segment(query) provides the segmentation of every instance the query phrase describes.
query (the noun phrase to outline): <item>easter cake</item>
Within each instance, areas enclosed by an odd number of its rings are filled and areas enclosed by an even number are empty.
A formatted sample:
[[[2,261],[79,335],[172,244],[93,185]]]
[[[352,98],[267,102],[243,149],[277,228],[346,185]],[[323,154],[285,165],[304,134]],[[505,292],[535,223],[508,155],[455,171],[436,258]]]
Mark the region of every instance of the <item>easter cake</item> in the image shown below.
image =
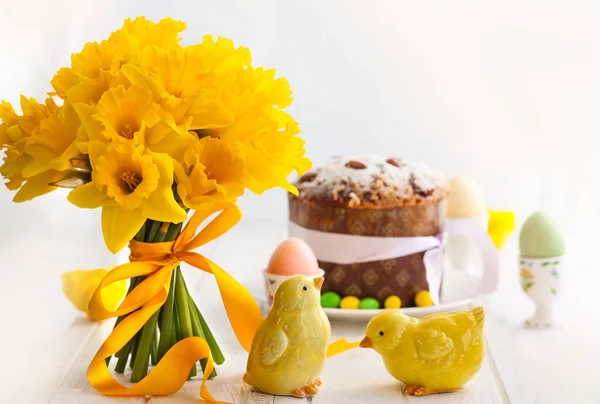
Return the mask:
[[[320,233],[381,237],[397,237],[408,238],[438,236],[442,233],[445,216],[445,201],[449,187],[444,177],[426,165],[402,160],[398,158],[366,155],[362,156],[335,156],[324,165],[316,168],[296,180],[299,196],[289,195],[289,219],[291,225]],[[400,301],[403,307],[415,306],[415,298],[419,292],[428,291],[428,284],[424,260],[425,251],[412,254],[368,262],[328,262],[317,256],[320,266],[325,272],[325,282],[321,291],[335,293],[342,298],[375,299],[382,306],[391,301]]]

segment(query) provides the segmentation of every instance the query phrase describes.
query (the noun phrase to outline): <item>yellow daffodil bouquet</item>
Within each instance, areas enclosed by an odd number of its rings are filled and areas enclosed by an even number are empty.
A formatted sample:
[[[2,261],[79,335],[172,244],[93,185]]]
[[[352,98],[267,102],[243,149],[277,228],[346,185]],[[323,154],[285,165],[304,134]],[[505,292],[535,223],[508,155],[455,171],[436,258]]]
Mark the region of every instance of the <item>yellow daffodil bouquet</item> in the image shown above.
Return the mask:
[[[66,274],[65,294],[94,320],[117,317],[116,326],[87,373],[92,386],[119,395],[104,367],[114,358],[115,372],[123,373],[128,363],[133,370],[131,380],[137,383],[148,374],[149,363],[158,364],[178,342],[195,336],[208,343],[209,355],[197,350],[203,369],[208,361],[223,362],[223,356],[186,286],[178,265],[183,261],[215,275],[232,325],[240,315],[257,315],[254,302],[250,314],[241,306],[248,292],[211,261],[192,250],[227,231],[240,217],[235,200],[248,189],[258,194],[278,186],[295,193],[296,189],[285,179],[294,169],[299,175],[310,168],[297,122],[284,110],[292,101],[290,88],[285,78],[275,78],[275,70],[252,67],[249,49],[234,46],[230,39],[206,37],[198,45],[182,46],[179,39],[186,23],[166,18],[156,24],[141,17],[126,23],[102,42],[90,42],[71,57],[71,66],[60,69],[50,82],[54,90],[44,102],[22,96],[19,114],[7,101],[0,105],[0,145],[6,153],[0,171],[19,203],[61,188],[69,188],[68,201],[81,208],[102,208],[101,223],[106,247],[115,254],[129,244],[131,263],[88,277],[80,273]],[[122,302],[110,302],[110,290],[130,279],[127,295]],[[221,213],[197,234],[199,224],[215,213]],[[196,367],[186,361],[185,376],[194,375]],[[142,394],[162,394],[146,387]],[[96,279],[96,286],[89,291],[89,280]]]

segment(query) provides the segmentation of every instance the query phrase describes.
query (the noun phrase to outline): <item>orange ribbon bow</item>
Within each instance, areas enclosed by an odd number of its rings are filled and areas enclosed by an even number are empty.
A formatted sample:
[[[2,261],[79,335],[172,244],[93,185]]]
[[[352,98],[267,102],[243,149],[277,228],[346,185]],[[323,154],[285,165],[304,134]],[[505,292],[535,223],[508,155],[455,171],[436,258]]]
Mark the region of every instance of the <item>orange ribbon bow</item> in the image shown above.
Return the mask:
[[[241,213],[236,204],[204,211],[196,211],[178,238],[174,242],[148,243],[132,241],[130,245],[132,262],[116,267],[106,275],[95,292],[89,305],[90,315],[95,321],[128,314],[114,329],[94,357],[87,371],[89,383],[100,393],[112,396],[169,395],[179,390],[188,378],[190,368],[199,360],[206,358],[207,362],[201,387],[201,398],[218,403],[208,392],[205,382],[214,368],[208,345],[201,337],[189,337],[179,342],[168,351],[152,371],[143,379],[131,387],[124,386],[114,379],[104,359],[116,353],[136,334],[167,299],[172,272],[182,261],[214,275],[229,319],[238,341],[245,350],[249,351],[254,334],[263,320],[260,310],[250,293],[232,277],[209,259],[192,251],[225,233],[239,221]],[[114,311],[107,308],[102,298],[102,290],[119,281],[140,276],[146,276],[145,280],[134,289]],[[208,217],[219,210],[223,211],[196,235],[199,226]]]
[[[145,324],[167,299],[172,272],[182,261],[214,275],[232,328],[241,346],[249,353],[253,338],[263,319],[259,308],[249,291],[217,265],[202,255],[191,251],[221,236],[241,219],[241,212],[236,205],[231,204],[204,211],[196,211],[177,239],[173,242],[149,243],[130,241],[132,262],[116,267],[106,275],[92,297],[88,309],[92,320],[101,320],[128,314],[115,328],[97,352],[88,368],[87,376],[92,387],[100,393],[110,396],[120,396],[171,395],[178,391],[187,380],[191,368],[198,360],[207,359],[200,391],[200,397],[213,403],[226,404],[215,400],[206,387],[206,381],[214,368],[207,341],[200,337],[189,337],[180,341],[171,348],[154,368],[138,383],[130,387],[124,386],[114,379],[107,366],[105,359],[119,351]],[[110,310],[102,299],[102,291],[117,282],[140,276],[147,276],[124,300],[115,311]],[[342,339],[330,344],[328,357],[357,346],[357,343],[349,343]],[[196,235],[199,226],[207,217],[221,210],[220,214]]]

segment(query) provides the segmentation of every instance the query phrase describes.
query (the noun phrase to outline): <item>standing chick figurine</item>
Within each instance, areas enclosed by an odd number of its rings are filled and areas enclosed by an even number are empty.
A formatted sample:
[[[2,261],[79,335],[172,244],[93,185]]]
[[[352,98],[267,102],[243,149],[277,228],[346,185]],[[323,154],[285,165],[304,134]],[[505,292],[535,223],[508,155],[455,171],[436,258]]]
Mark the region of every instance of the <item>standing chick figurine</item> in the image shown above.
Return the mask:
[[[299,275],[285,280],[276,290],[273,303],[267,317],[258,330],[253,340],[244,377],[245,382],[263,392],[278,395],[289,395],[300,397],[317,394],[321,383],[319,376],[325,363],[331,331],[330,324],[320,304],[320,291],[324,278],[315,278]]]
[[[367,327],[366,336],[359,345],[364,348],[372,348],[382,356],[386,368],[391,375],[404,384],[404,392],[409,395],[418,396],[457,391],[476,374],[482,363],[484,355],[484,338],[483,334],[484,312],[482,306],[472,310],[454,313],[441,313],[429,315],[419,319],[410,317],[397,310],[387,310],[373,317]]]

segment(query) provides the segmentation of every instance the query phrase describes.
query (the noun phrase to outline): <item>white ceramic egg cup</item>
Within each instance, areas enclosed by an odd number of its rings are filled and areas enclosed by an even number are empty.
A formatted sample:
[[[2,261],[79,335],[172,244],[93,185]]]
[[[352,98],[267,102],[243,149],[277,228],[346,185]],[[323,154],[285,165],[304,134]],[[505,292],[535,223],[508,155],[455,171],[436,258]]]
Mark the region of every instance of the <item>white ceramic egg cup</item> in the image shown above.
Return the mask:
[[[269,306],[272,304],[274,295],[277,289],[286,279],[291,277],[287,275],[276,275],[268,273],[266,269],[261,272],[263,273],[265,289]],[[319,273],[315,275],[306,275],[312,278],[324,277],[325,271],[319,268]]]
[[[532,318],[525,321],[525,327],[530,328],[542,328],[551,327],[555,322],[555,313],[554,309],[557,296],[562,287],[562,266],[564,257],[560,256],[559,257],[541,258],[534,258],[520,257],[519,263],[520,273],[520,280],[522,289],[536,305],[536,311]]]

